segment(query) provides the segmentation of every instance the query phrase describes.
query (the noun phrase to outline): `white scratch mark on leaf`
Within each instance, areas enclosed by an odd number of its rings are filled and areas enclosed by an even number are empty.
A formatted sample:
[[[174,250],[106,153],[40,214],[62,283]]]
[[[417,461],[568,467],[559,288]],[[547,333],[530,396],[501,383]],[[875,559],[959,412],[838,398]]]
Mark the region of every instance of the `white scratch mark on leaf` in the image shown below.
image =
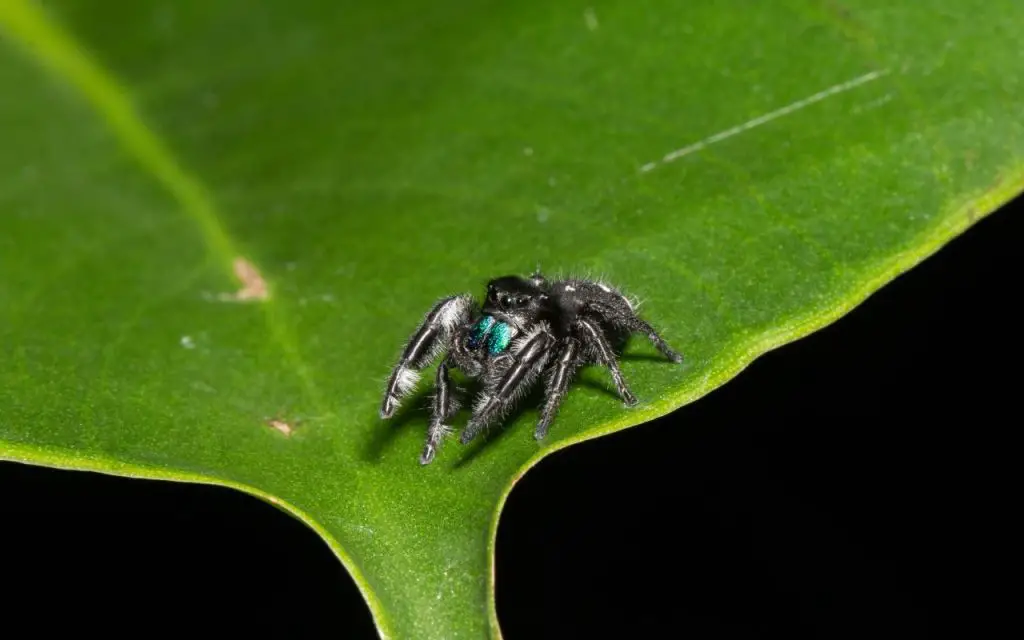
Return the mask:
[[[188,335],[185,335],[180,338],[180,345],[186,349],[194,349],[196,345],[192,337]]]
[[[878,108],[889,102],[893,99],[894,95],[893,93],[888,93],[877,99],[862,105],[858,105],[851,110],[851,114],[857,114],[874,109]]]
[[[849,90],[877,79],[889,74],[890,68],[871,72],[845,82],[833,86],[776,110],[715,134],[692,144],[673,151],[665,155],[660,162],[666,164],[693,153],[706,147],[804,108],[826,98]],[[657,161],[647,163],[641,166],[639,171],[643,173],[650,172],[659,165]]]
[[[595,10],[591,7],[587,7],[584,11],[584,19],[586,26],[591,32],[599,30],[600,25],[597,18]]]

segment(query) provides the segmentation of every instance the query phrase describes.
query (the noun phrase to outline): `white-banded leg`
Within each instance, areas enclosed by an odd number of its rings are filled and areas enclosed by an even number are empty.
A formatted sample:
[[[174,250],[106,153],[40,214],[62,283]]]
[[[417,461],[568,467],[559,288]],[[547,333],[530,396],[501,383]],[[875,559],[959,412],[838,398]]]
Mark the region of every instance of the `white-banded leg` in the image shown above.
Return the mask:
[[[451,431],[445,423],[454,414],[458,407],[458,402],[454,395],[454,390],[449,378],[448,372],[449,366],[447,360],[443,360],[438,367],[436,376],[435,391],[430,426],[428,427],[427,440],[420,457],[420,463],[424,465],[429,464],[434,458],[444,436]]]
[[[597,357],[599,363],[608,368],[611,374],[619,394],[626,405],[631,406],[636,404],[637,400],[628,387],[623,377],[613,350],[607,338],[597,322],[586,318],[580,318],[576,324],[581,336]]]
[[[437,303],[428,313],[407,344],[389,378],[380,410],[380,416],[385,419],[392,417],[403,399],[413,390],[419,379],[419,371],[427,366],[447,347],[453,333],[459,325],[469,321],[473,303],[472,299],[468,294],[446,298]]]
[[[539,331],[525,341],[515,354],[513,360],[498,383],[494,387],[492,392],[488,393],[477,407],[461,435],[460,440],[462,444],[468,443],[498,415],[503,415],[511,403],[522,394],[535,379],[549,356],[549,348],[554,339],[547,331]]]
[[[561,350],[548,378],[545,395],[545,402],[535,430],[535,438],[539,440],[545,437],[567,392],[570,383],[581,363],[579,357],[580,347],[576,339],[568,338],[565,347]]]
[[[618,305],[612,305],[599,302],[590,302],[585,305],[584,314],[588,311],[598,314],[602,319],[615,326],[623,328],[631,332],[643,333],[656,349],[672,362],[679,363],[683,362],[683,356],[671,348],[652,326],[641,318],[629,306],[629,310],[623,309]]]

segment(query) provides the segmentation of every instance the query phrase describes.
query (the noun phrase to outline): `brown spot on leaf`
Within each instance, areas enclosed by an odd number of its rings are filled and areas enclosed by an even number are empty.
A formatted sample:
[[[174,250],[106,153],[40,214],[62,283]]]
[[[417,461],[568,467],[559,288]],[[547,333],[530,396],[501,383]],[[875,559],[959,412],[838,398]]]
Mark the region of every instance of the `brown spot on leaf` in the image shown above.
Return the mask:
[[[234,260],[233,267],[235,274],[239,279],[243,285],[241,289],[234,294],[235,299],[240,300],[265,300],[268,296],[268,291],[266,283],[257,269],[252,263],[243,258],[239,257]]]
[[[261,301],[266,300],[269,296],[268,286],[256,266],[244,258],[238,257],[232,263],[234,273],[241,283],[241,288],[233,293],[220,293],[214,298],[208,294],[203,295],[208,299],[214,299],[222,301],[250,301],[254,300]]]
[[[266,424],[270,427],[278,431],[286,436],[291,436],[294,431],[294,427],[286,421],[276,418],[271,418],[266,420]]]

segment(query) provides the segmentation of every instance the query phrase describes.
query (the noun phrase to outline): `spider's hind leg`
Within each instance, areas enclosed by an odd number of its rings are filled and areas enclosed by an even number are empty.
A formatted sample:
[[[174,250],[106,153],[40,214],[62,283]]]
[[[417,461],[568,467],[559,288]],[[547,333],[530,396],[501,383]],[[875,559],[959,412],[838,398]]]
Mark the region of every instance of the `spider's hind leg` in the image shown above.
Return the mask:
[[[589,319],[578,319],[577,324],[579,333],[585,344],[596,357],[599,363],[608,368],[618,392],[624,403],[628,406],[636,405],[638,401],[629,388],[620,370],[616,356],[604,332],[598,323]]]
[[[457,327],[469,321],[473,306],[472,298],[466,294],[447,298],[437,303],[428,313],[409,341],[402,353],[388,380],[379,415],[384,419],[392,417],[403,399],[412,391],[419,379],[419,371],[428,366],[442,351],[446,350]]]
[[[656,349],[672,362],[680,364],[683,360],[683,356],[671,348],[668,344],[649,323],[638,316],[630,303],[623,296],[622,301],[626,304],[610,304],[606,302],[590,302],[585,305],[586,310],[596,313],[604,321],[612,325],[630,331],[644,334]]]
[[[645,321],[634,314],[626,318],[625,326],[632,331],[645,334],[648,339],[655,347],[660,352],[668,359],[677,364],[683,362],[683,356],[671,348],[667,343],[650,324]]]

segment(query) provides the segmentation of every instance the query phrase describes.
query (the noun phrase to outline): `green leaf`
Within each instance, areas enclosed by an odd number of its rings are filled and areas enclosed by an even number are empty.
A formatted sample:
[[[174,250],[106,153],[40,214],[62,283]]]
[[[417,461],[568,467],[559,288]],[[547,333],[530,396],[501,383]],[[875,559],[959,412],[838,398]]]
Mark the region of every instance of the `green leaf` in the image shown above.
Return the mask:
[[[358,581],[383,636],[409,638],[497,637],[493,602],[493,541],[500,506],[519,476],[558,448],[661,416],[722,384],[759,354],[825,325],[1024,188],[1024,52],[1017,33],[1024,7],[1018,0],[679,3],[660,0],[475,2],[447,0],[381,2],[200,0],[103,2],[6,0],[0,4],[0,346],[0,457],[54,466],[231,486],[261,497],[298,516],[323,537]],[[683,367],[663,362],[641,339],[632,342],[622,368],[642,404],[623,409],[603,371],[587,370],[570,394],[547,440],[534,441],[532,407],[487,439],[464,446],[451,439],[430,467],[417,464],[427,416],[413,404],[392,425],[376,418],[383,382],[402,342],[435,299],[452,292],[479,292],[489,276],[531,270],[538,262],[547,271],[601,274],[643,300],[643,312],[687,358]]]

